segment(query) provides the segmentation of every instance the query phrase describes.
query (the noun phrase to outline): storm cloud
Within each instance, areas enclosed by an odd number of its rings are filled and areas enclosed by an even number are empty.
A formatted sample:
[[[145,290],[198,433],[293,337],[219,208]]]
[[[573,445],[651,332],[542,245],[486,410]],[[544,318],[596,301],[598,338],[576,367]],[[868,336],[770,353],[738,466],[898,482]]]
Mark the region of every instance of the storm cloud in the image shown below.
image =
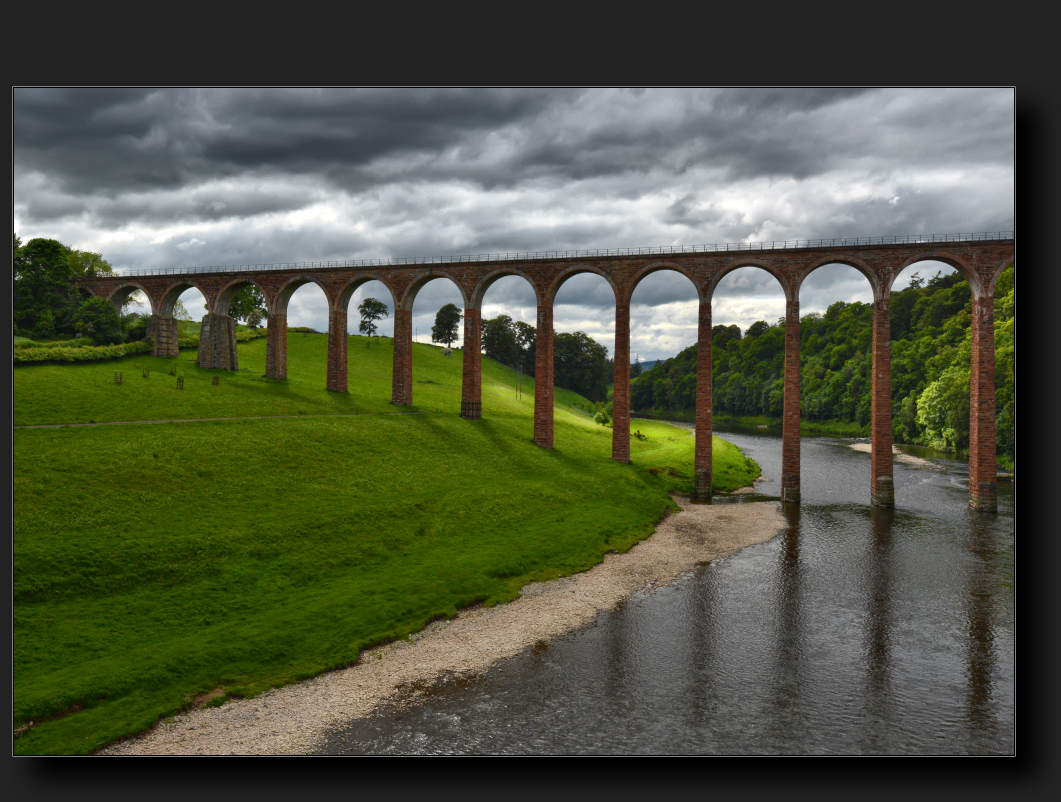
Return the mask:
[[[452,90],[380,89],[274,90],[16,89],[13,93],[14,225],[21,238],[49,237],[102,254],[118,269],[395,257],[1008,230],[1014,229],[1013,94],[1011,89]],[[695,292],[675,274],[656,274],[634,296],[631,349],[646,359],[671,355],[696,339]],[[558,330],[583,329],[612,349],[615,307],[604,281],[582,276],[561,289],[555,319]],[[774,320],[779,287],[765,274],[747,278],[733,274],[720,285],[713,307],[715,323]],[[821,311],[835,300],[862,300],[865,278],[823,268],[800,296],[803,311]],[[534,322],[533,297],[516,279],[492,287],[482,311]],[[435,280],[417,297],[413,320],[424,341],[439,305],[460,300],[452,285]],[[292,298],[292,323],[324,328],[326,317],[320,291],[306,286]],[[195,315],[191,290],[184,300]]]

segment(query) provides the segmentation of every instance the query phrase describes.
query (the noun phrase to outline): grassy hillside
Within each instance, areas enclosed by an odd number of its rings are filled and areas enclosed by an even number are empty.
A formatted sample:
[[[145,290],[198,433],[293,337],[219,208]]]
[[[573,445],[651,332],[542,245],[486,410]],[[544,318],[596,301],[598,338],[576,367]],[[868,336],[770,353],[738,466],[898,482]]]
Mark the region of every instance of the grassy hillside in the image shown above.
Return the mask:
[[[645,440],[633,440],[631,466],[610,461],[611,432],[572,407],[585,399],[557,388],[554,452],[534,447],[532,385],[517,400],[512,371],[483,359],[483,421],[459,419],[461,359],[429,346],[414,345],[414,399],[423,414],[404,414],[389,404],[391,341],[350,338],[349,395],[325,392],[326,336],[290,334],[287,381],[264,380],[264,340],[242,343],[239,374],[222,373],[219,387],[195,365],[193,351],[172,359],[137,357],[105,364],[21,367],[14,371],[15,424],[308,414],[336,416],[14,431],[14,727],[36,723],[13,742],[16,753],[83,753],[144,728],[185,706],[194,695],[220,687],[228,695],[248,695],[354,661],[362,648],[416,631],[431,620],[478,601],[490,604],[514,598],[524,583],[588,569],[612,549],[623,551],[648,534],[669,504],[668,490],[691,490],[693,437],[674,427],[639,420]],[[725,490],[749,483],[759,470],[725,442],[716,440],[716,476]],[[181,391],[167,371],[174,363],[186,379]],[[124,372],[124,384],[113,384],[115,369]]]

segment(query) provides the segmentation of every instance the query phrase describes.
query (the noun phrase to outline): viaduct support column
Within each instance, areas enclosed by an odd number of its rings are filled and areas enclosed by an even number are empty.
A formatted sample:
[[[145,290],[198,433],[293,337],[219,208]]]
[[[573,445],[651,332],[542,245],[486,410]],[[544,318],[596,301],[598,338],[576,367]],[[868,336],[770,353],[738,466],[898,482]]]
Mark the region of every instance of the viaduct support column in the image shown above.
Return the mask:
[[[412,405],[412,389],[411,348],[412,341],[411,320],[411,311],[395,308],[394,335],[394,346],[392,384],[392,405]]]
[[[347,349],[348,345],[348,320],[346,312],[329,311],[327,383],[326,390],[344,393],[348,391],[348,383],[347,379],[348,365]]]
[[[786,302],[785,364],[784,383],[782,462],[782,500],[799,503],[800,499],[800,347],[799,304],[798,297]]]
[[[217,369],[234,371],[238,370],[238,359],[236,347],[235,322],[231,316],[209,313],[202,318],[197,359],[199,366],[206,369]]]
[[[614,383],[612,423],[613,427],[612,459],[622,463],[630,463],[630,362],[629,358],[630,336],[630,312],[628,303],[619,302],[616,308],[615,340],[614,345]]]
[[[893,439],[890,367],[890,309],[889,298],[874,301],[873,314],[872,408],[871,435],[871,506],[894,507],[892,443]]]
[[[148,316],[146,334],[154,339],[155,347],[152,351],[152,356],[175,357],[179,355],[177,321],[172,318],[167,318],[156,315]]]
[[[554,371],[553,356],[553,314],[550,306],[538,306],[537,314],[535,384],[534,441],[537,445],[549,449],[553,449],[553,375]]]
[[[972,312],[970,390],[969,491],[969,506],[975,509],[990,512],[997,512],[996,415],[995,407],[993,305],[993,297],[983,297],[972,300]]]
[[[710,300],[700,300],[699,309],[697,356],[697,379],[695,413],[696,419],[694,469],[695,479],[695,496],[701,498],[710,498],[712,494],[713,470],[713,454],[712,450],[713,432],[712,406],[713,402],[712,347],[712,312]]]
[[[464,327],[463,350],[461,418],[481,419],[481,308],[464,308]]]
[[[266,358],[266,372],[265,376],[269,378],[286,379],[287,331],[286,314],[270,314],[267,319]]]

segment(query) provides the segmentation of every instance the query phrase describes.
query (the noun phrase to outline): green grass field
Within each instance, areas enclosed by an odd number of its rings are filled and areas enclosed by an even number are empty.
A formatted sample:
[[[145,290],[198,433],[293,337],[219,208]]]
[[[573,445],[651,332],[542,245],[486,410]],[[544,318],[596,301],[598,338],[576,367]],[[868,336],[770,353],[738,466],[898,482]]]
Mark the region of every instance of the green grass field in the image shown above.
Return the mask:
[[[408,634],[471,603],[510,601],[525,583],[588,569],[610,550],[623,551],[650,533],[670,502],[669,490],[691,490],[693,438],[687,431],[655,422],[637,421],[647,440],[633,440],[630,466],[610,461],[611,432],[572,406],[582,397],[556,388],[555,451],[533,445],[533,383],[525,381],[522,401],[516,397],[513,372],[483,358],[483,421],[459,419],[461,358],[427,345],[414,345],[414,415],[389,405],[392,340],[350,338],[348,395],[325,392],[326,335],[290,333],[287,381],[264,380],[264,338],[239,345],[240,373],[223,373],[216,388],[188,350],[173,359],[138,357],[103,363],[28,366],[14,369],[14,424],[296,415],[303,418],[14,430],[14,728],[36,722],[12,743],[16,754],[83,753],[146,728],[186,706],[195,694],[222,687],[226,695],[249,695],[355,661],[361,649]],[[716,489],[727,490],[750,483],[759,469],[725,441],[714,441]],[[167,372],[172,364],[185,376],[183,391]]]

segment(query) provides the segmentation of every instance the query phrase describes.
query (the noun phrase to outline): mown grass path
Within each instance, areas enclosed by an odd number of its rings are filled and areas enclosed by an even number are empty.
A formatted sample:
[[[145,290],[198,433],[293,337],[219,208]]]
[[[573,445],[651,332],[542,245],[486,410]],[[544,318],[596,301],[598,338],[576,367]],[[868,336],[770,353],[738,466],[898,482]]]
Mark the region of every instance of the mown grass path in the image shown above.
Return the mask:
[[[326,337],[291,335],[287,382],[262,381],[264,346],[260,340],[240,345],[240,374],[224,374],[218,387],[183,354],[173,360],[139,357],[108,364],[24,367],[15,370],[15,423],[60,428],[14,429],[14,727],[36,723],[13,742],[16,753],[83,753],[150,726],[208,690],[245,696],[355,661],[361,649],[409,633],[468,604],[512,600],[523,584],[588,569],[612,549],[623,551],[648,534],[671,503],[668,491],[691,488],[693,437],[676,427],[639,421],[647,440],[633,440],[630,466],[610,461],[611,433],[571,407],[580,397],[557,388],[555,451],[533,445],[533,397],[516,398],[513,372],[485,359],[483,366],[483,421],[459,419],[460,361],[426,345],[414,347],[415,411],[444,410],[439,414],[396,414],[389,404],[390,350],[384,343],[351,338],[349,395],[323,391]],[[733,490],[759,473],[732,446],[716,440],[716,476]],[[180,417],[184,422],[134,426],[60,424],[142,422]],[[176,391],[168,364],[181,364],[186,386]],[[114,385],[114,370],[133,377]]]

